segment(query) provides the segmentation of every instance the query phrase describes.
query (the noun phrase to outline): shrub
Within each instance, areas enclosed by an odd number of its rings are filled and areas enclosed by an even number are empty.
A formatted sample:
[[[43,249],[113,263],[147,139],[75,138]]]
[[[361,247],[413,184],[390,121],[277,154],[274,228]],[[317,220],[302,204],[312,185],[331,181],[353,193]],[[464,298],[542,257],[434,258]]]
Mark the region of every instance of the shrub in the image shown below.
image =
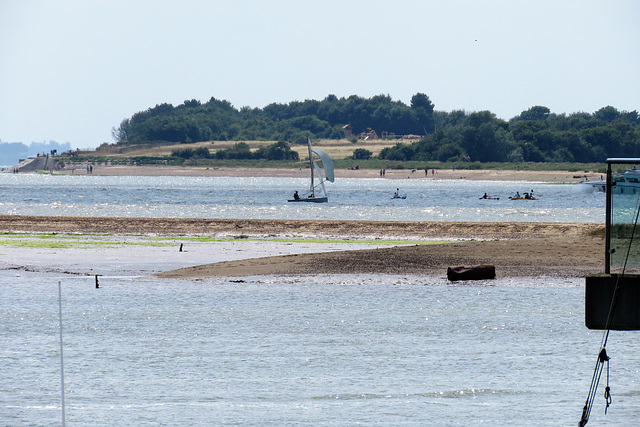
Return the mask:
[[[354,160],[366,160],[371,158],[373,154],[371,151],[361,148],[357,148],[359,149],[354,150],[353,155],[354,156],[352,156]]]

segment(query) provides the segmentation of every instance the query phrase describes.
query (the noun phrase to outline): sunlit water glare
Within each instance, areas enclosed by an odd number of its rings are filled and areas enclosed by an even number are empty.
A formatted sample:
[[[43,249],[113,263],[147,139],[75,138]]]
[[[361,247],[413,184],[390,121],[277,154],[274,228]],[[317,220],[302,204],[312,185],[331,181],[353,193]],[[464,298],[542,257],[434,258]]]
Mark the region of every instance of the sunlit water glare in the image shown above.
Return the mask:
[[[384,179],[339,179],[333,184],[328,184],[329,204],[287,203],[294,190],[304,191],[308,184],[306,179],[293,178],[181,177],[122,177],[31,175],[0,174],[0,214],[33,215],[220,218],[361,220],[380,221],[577,222],[604,222],[604,194],[590,191],[590,187],[572,184],[549,184],[517,182],[415,179],[398,180]],[[540,200],[508,200],[517,191],[522,193],[531,189]],[[479,199],[485,192],[501,198],[497,200]],[[391,199],[397,188],[407,199]]]

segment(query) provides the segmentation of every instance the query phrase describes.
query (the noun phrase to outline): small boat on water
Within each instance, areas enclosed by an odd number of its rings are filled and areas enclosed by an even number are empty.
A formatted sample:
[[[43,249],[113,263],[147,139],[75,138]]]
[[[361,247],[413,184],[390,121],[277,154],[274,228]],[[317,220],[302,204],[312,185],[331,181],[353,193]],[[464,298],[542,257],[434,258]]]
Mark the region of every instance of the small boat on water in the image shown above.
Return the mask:
[[[621,174],[612,174],[612,183],[611,192],[614,194],[627,194],[634,195],[640,192],[640,171],[635,167],[628,170]]]
[[[539,198],[534,197],[532,191],[531,193],[525,192],[522,196],[518,193],[514,196],[509,197],[509,200],[539,200]]]
[[[334,167],[333,162],[328,154],[322,150],[312,149],[310,140],[308,138],[308,145],[310,168],[310,187],[308,197],[299,197],[297,190],[294,194],[294,198],[287,201],[290,202],[303,202],[324,203],[328,202],[328,195],[324,183],[325,181],[334,182]],[[322,170],[314,159],[314,154],[316,154],[322,162],[324,172],[324,176],[323,178]]]
[[[623,173],[616,173],[612,174],[612,183],[611,192],[614,194],[623,194],[634,195],[640,192],[640,171],[635,167],[632,169],[627,170]],[[606,181],[602,180],[600,181],[582,181],[579,185],[587,185],[592,187],[597,191],[602,192],[606,192]]]
[[[393,194],[392,199],[405,199],[408,197],[405,195],[400,195],[399,190],[399,188],[397,188],[396,192]]]
[[[484,199],[489,200],[498,200],[501,198],[499,197],[489,195],[486,193],[485,192],[483,196],[479,198],[480,200]]]

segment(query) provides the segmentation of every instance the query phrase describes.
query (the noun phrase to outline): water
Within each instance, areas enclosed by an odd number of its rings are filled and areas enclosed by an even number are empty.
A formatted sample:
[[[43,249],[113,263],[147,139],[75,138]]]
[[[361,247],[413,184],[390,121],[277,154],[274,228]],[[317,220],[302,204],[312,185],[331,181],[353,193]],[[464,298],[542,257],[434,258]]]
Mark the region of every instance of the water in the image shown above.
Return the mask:
[[[339,179],[333,184],[327,183],[330,200],[328,204],[288,203],[294,189],[303,190],[308,186],[308,180],[297,178],[168,177],[119,177],[0,174],[0,214],[82,216],[232,218],[420,221],[470,221],[493,222],[499,221],[582,222],[604,222],[604,194],[591,192],[588,187],[572,184],[547,184],[518,182],[410,179],[402,180],[380,179]],[[522,193],[533,189],[540,201],[512,201],[507,198],[517,191]],[[485,193],[499,196],[501,200],[484,200],[478,199]],[[407,199],[390,199],[398,187],[401,194],[407,195]]]
[[[62,280],[67,418],[68,425],[348,425],[577,425],[587,394],[603,333],[584,327],[584,280],[501,279],[452,287],[444,278],[413,276],[377,276],[253,277],[240,284],[227,279],[196,281],[162,281],[148,278],[102,277],[98,291],[92,279],[4,270],[0,274],[0,425],[61,425],[57,281]],[[321,206],[286,203],[293,189],[306,187],[306,180],[279,178],[105,177],[0,174],[0,214],[233,218],[600,222],[604,221],[604,195],[586,192],[580,186],[528,183],[368,179],[340,180],[330,187],[330,203]],[[613,404],[604,416],[604,375],[589,425],[635,425],[640,417],[640,345],[635,332],[612,332],[608,346]],[[507,195],[532,189],[543,199],[536,201],[508,201]],[[477,199],[485,192],[501,196],[499,201]],[[389,199],[397,187],[407,200]]]
[[[443,279],[390,276],[386,277],[322,276],[318,278],[250,278],[242,284],[222,280],[199,282],[169,282],[139,279],[103,279],[101,289],[95,290],[90,279],[63,279],[63,299],[67,420],[70,425],[543,425],[577,425],[591,378],[602,333],[584,328],[582,280],[558,280],[544,283],[504,279],[475,285],[447,286]],[[0,315],[1,322],[0,425],[60,425],[60,393],[57,277],[23,276],[2,281]],[[604,378],[591,416],[593,425],[632,425],[638,420],[640,343],[633,332],[613,332],[610,339],[612,406],[604,417]]]

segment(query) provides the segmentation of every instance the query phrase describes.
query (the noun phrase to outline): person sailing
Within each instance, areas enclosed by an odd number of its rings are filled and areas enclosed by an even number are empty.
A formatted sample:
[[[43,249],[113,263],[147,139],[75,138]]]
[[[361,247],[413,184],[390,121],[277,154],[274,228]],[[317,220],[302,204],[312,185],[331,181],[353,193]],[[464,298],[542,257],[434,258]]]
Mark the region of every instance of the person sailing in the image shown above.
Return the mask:
[[[297,189],[294,193],[293,198],[294,196],[294,200],[298,200],[300,199]]]

